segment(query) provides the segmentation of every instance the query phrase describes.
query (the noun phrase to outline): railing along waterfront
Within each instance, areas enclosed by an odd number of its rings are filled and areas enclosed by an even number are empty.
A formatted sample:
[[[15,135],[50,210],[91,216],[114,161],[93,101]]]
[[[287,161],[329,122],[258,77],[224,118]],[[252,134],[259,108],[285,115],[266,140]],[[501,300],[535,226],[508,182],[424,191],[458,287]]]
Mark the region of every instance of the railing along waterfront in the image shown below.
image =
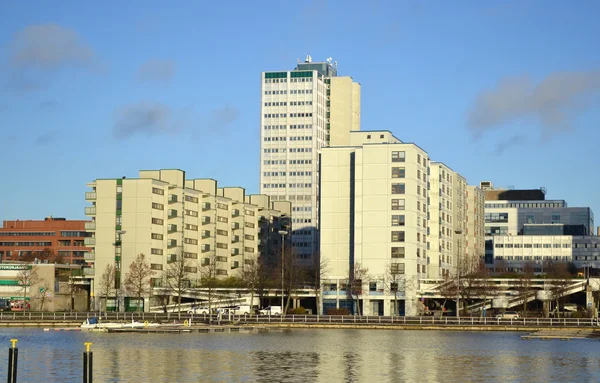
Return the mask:
[[[419,316],[415,317],[395,316],[322,315],[277,315],[267,316],[263,315],[205,314],[189,314],[185,312],[156,313],[142,312],[127,312],[123,313],[115,312],[24,312],[0,312],[0,323],[18,323],[23,322],[38,323],[76,323],[85,321],[89,317],[98,317],[105,321],[149,321],[161,323],[198,323],[254,325],[263,324],[334,325],[395,326],[434,327],[438,326],[457,327],[503,327],[507,326],[522,327],[595,327],[600,326],[600,321],[595,318],[531,318],[503,319],[488,317],[451,317]]]

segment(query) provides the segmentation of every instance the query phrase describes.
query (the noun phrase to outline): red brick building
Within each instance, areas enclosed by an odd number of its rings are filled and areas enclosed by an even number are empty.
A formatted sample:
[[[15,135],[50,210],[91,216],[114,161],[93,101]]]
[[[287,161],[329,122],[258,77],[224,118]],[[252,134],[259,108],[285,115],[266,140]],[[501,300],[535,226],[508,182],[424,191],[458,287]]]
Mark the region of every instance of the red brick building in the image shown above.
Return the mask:
[[[85,240],[90,234],[85,232],[85,225],[88,221],[49,217],[44,220],[4,221],[3,226],[0,230],[0,260],[4,262],[11,261],[34,261],[36,258],[41,261],[47,260],[51,262],[85,264],[85,253],[90,251],[90,248],[85,246]]]

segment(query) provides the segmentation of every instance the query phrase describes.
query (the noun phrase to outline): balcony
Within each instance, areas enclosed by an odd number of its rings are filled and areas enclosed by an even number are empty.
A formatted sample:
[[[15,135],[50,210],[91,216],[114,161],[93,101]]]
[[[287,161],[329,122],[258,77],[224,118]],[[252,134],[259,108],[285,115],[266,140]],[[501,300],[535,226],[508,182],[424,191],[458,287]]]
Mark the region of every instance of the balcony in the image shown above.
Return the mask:
[[[232,217],[238,217],[240,214],[240,210],[236,209],[235,208],[232,212]]]
[[[86,192],[85,195],[85,199],[89,201],[90,200],[96,200],[97,198],[97,193],[95,192]]]
[[[232,248],[231,250],[231,254],[232,256],[236,256],[240,254],[240,253],[239,249],[235,248]]]
[[[232,239],[232,243],[236,243],[240,241],[240,237],[236,235],[237,236],[233,236]]]
[[[202,261],[201,265],[204,266],[209,266],[210,264],[210,259],[208,258],[204,258]]]
[[[203,230],[201,235],[202,235],[203,240],[204,239],[209,238],[211,235],[210,231],[206,230]]]
[[[178,196],[173,194],[171,195],[169,195],[168,200],[169,203],[174,203],[178,202]]]
[[[205,211],[206,211],[211,209],[211,204],[209,203],[203,203],[202,206],[202,210]]]
[[[235,230],[240,229],[240,223],[237,222],[233,222],[231,226],[232,230]]]
[[[96,207],[94,206],[90,206],[92,207],[85,207],[85,215],[96,215]]]
[[[203,216],[202,219],[202,224],[210,224],[211,222],[211,221],[210,217],[206,216]]]
[[[96,242],[94,237],[88,237],[84,239],[84,244],[86,247],[91,246],[95,246]]]
[[[177,246],[177,240],[170,239],[172,240],[169,240],[167,245],[169,249],[170,248],[173,248]]]
[[[84,260],[89,261],[94,261],[95,259],[95,253],[93,252],[85,252],[84,255]]]
[[[96,222],[85,222],[84,226],[85,230],[89,230],[90,231],[96,230]]]
[[[169,219],[174,218],[175,218],[179,215],[178,214],[177,210],[174,210],[172,209],[168,211],[168,217]]]
[[[95,268],[83,268],[83,274],[86,275],[95,275]]]
[[[169,224],[167,227],[168,234],[169,233],[173,233],[177,232],[178,227],[176,226],[178,225],[173,224]]]
[[[231,269],[235,269],[239,268],[239,263],[238,261],[234,261],[232,262],[231,263]]]

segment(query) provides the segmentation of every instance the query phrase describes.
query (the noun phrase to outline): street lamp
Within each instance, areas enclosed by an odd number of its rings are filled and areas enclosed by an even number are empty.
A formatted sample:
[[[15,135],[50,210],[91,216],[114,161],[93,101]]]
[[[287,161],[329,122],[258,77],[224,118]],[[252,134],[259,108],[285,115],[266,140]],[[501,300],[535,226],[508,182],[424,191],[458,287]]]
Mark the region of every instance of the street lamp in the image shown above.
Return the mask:
[[[281,256],[281,304],[282,316],[284,313],[284,250],[285,236],[289,233],[285,230],[279,230],[278,232],[281,236],[282,243]]]

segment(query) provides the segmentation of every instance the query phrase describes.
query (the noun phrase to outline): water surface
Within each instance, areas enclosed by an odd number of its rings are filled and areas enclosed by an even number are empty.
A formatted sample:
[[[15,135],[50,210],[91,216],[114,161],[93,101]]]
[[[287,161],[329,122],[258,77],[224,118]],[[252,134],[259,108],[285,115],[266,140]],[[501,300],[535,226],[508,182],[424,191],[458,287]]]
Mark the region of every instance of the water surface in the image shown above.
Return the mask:
[[[259,333],[121,334],[73,332],[44,332],[40,329],[1,329],[0,334],[0,379],[6,378],[7,356],[11,338],[19,338],[19,382],[81,382],[83,342],[91,341],[94,354],[94,382],[356,382],[600,382],[599,342],[588,340],[560,341],[525,341],[520,339],[521,333],[330,329],[297,329],[281,332]]]

